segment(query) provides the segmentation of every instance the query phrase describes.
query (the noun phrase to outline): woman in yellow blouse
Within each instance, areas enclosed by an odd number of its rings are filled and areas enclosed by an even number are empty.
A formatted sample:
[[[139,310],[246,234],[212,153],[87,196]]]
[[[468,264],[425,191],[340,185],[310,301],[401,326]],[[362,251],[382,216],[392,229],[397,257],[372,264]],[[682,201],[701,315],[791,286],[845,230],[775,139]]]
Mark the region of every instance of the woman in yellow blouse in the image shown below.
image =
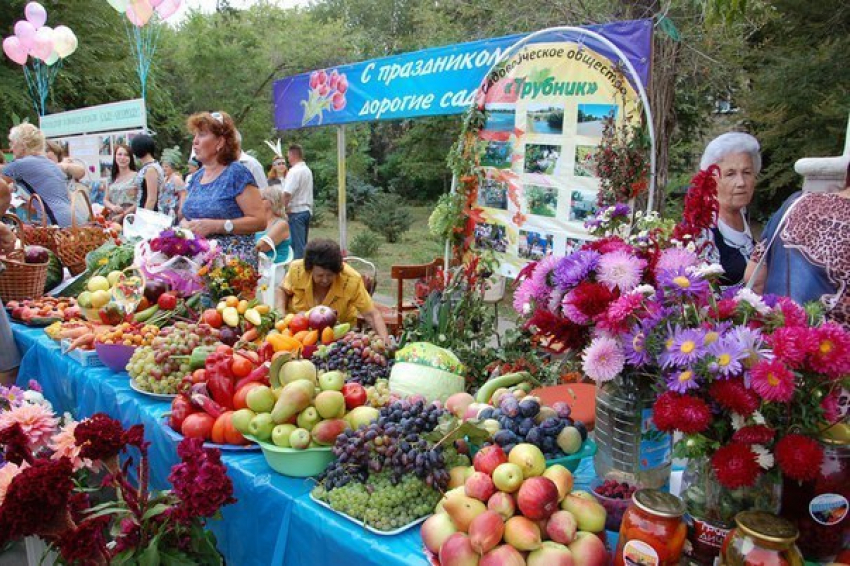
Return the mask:
[[[371,325],[386,344],[390,343],[387,329],[382,316],[375,307],[366,289],[361,275],[343,262],[342,253],[337,243],[327,239],[317,239],[309,242],[305,248],[304,259],[292,261],[281,286],[276,291],[276,307],[283,312],[295,313],[306,311],[317,305],[325,305],[337,311],[339,323],[356,323],[358,312]]]

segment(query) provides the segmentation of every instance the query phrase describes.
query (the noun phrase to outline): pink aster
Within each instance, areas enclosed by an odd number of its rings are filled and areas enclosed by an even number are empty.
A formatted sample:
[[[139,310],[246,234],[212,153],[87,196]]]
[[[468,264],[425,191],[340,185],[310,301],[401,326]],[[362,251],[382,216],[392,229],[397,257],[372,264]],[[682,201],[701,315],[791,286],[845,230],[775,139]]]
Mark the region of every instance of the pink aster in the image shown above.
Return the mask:
[[[46,446],[51,437],[55,433],[59,420],[50,409],[40,404],[32,404],[26,403],[7,411],[0,413],[0,430],[6,429],[7,427],[16,423],[20,425],[28,440],[30,449],[35,451]]]
[[[19,466],[10,462],[6,462],[0,469],[0,505],[1,507],[7,490],[13,479],[22,471],[28,467],[26,461]]]
[[[698,257],[695,253],[684,248],[666,248],[660,255],[655,268],[657,275],[663,271],[668,270],[686,269],[694,266],[699,262]]]
[[[751,369],[751,387],[764,399],[768,401],[791,402],[795,389],[795,375],[780,360],[761,360]]]
[[[83,458],[80,454],[83,448],[76,444],[74,432],[78,424],[75,420],[63,426],[57,434],[53,436],[50,447],[54,452],[50,458],[56,460],[65,457],[71,461],[74,471],[76,471],[84,467],[96,472],[100,470],[101,465],[100,461],[93,461],[88,458]]]
[[[623,370],[625,362],[624,353],[618,341],[606,336],[596,336],[584,351],[582,357],[584,373],[592,379],[598,382],[610,381]]]
[[[783,322],[785,327],[808,327],[808,317],[805,310],[801,306],[791,299],[787,297],[779,297],[775,309],[780,311],[783,315]]]
[[[816,329],[804,327],[779,327],[770,335],[766,336],[766,340],[771,347],[774,356],[792,368],[801,369],[808,353],[818,348],[818,341]]]
[[[599,259],[597,269],[597,279],[611,289],[617,288],[623,293],[629,292],[640,284],[646,261],[624,251],[619,251],[605,254]]]
[[[627,294],[621,296],[612,302],[598,322],[600,328],[610,333],[621,334],[629,330],[630,317],[634,315],[643,304],[644,300],[644,296],[640,293],[635,292]]]

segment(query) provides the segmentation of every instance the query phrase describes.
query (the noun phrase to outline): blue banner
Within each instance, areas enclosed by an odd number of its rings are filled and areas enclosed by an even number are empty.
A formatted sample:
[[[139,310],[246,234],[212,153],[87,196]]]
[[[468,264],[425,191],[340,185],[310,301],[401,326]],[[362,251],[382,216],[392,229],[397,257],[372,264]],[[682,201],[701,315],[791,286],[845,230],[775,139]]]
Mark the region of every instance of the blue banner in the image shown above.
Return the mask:
[[[513,35],[504,37],[434,48],[301,74],[275,81],[273,89],[276,128],[281,130],[369,121],[398,119],[463,113],[473,103],[476,91],[487,73],[510,47],[528,35]],[[652,34],[652,20],[637,20],[585,27],[600,34],[618,48],[634,68],[639,81],[644,86],[648,83]],[[587,46],[608,59],[619,69],[623,60],[610,46],[588,35],[574,32],[553,32],[535,36],[529,43],[550,43],[554,41],[572,41]],[[634,79],[626,74],[628,81]]]

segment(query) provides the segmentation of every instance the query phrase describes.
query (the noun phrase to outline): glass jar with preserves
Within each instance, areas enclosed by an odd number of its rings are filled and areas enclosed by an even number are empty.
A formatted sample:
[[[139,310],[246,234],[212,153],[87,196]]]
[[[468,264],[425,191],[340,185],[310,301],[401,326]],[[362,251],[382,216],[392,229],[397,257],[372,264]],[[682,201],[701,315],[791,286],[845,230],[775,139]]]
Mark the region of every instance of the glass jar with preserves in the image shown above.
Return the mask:
[[[807,559],[820,562],[832,562],[850,539],[850,462],[850,439],[834,434],[825,434],[821,439],[824,456],[820,466],[818,477],[811,481],[801,482],[787,478],[784,479],[781,515],[796,525],[800,533],[797,545]],[[835,432],[839,427],[834,427],[828,432]]]
[[[723,544],[720,560],[721,566],[803,566],[804,560],[795,543],[798,536],[798,530],[792,523],[775,515],[760,511],[743,511],[735,517],[736,527],[732,529]]]
[[[621,525],[618,544],[614,559],[614,566],[673,566],[679,564],[687,534],[687,529],[682,517],[685,512],[685,506],[681,499],[668,493],[650,489],[642,489],[635,492],[632,497],[632,503],[625,513]]]

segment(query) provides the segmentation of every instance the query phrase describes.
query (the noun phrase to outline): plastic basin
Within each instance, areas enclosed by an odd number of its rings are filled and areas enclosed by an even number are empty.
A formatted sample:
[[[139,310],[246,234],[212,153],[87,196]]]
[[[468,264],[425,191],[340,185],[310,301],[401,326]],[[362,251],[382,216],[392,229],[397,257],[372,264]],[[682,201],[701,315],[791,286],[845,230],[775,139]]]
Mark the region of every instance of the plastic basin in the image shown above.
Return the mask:
[[[309,477],[321,474],[331,462],[336,459],[331,447],[318,447],[302,449],[296,449],[280,447],[270,443],[260,441],[255,437],[248,435],[243,436],[259,445],[268,464],[273,470],[283,475],[294,477]]]
[[[575,384],[568,384],[539,388],[532,391],[531,395],[538,397],[542,405],[551,406],[557,402],[566,402],[571,408],[571,418],[583,422],[589,431],[593,430],[595,423],[596,386],[594,384],[579,383]]]
[[[99,358],[104,365],[115,372],[123,372],[134,353],[137,346],[130,346],[122,344],[106,344],[95,342],[95,349]]]

